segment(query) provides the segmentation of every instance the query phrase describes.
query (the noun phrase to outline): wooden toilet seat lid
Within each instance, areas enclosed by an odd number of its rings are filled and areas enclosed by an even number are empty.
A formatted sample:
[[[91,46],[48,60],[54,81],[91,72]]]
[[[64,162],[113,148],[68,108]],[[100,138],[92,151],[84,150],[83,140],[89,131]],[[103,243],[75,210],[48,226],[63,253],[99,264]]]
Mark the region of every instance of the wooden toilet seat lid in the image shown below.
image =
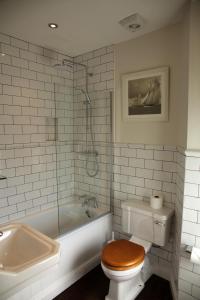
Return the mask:
[[[109,268],[115,270],[125,270],[133,268],[140,264],[144,261],[145,251],[143,247],[142,246],[126,240],[117,240],[119,241],[114,241],[106,245],[103,250],[101,259],[104,265]]]

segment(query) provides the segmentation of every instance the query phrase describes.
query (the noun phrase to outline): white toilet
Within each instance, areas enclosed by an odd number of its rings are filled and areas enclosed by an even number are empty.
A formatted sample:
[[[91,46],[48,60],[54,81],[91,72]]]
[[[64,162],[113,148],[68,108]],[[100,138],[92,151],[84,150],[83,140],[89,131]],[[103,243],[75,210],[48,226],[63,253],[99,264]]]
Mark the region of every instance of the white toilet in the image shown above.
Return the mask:
[[[129,202],[124,202],[122,205],[122,228],[124,232],[132,235],[129,241],[125,240],[112,241],[105,246],[102,252],[101,263],[102,268],[105,274],[110,280],[109,292],[105,299],[108,300],[134,300],[143,288],[146,281],[151,275],[151,269],[148,258],[144,255],[150,250],[152,243],[153,243],[159,246],[164,246],[169,238],[170,226],[173,213],[172,209],[164,207],[159,210],[152,209],[148,203],[143,201],[134,200]]]

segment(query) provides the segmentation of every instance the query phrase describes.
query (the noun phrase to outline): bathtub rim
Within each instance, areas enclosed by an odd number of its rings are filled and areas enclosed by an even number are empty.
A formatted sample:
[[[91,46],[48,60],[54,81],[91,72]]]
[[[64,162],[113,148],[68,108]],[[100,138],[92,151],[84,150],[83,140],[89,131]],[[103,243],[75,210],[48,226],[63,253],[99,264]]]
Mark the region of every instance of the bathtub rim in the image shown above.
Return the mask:
[[[87,226],[91,223],[107,215],[109,215],[113,216],[113,214],[110,209],[107,211],[90,219],[86,222],[69,230],[63,231],[65,232],[60,231],[59,220],[58,214],[58,210],[63,207],[69,205],[73,206],[73,204],[77,206],[81,205],[80,204],[80,202],[76,201],[75,203],[71,202],[60,206],[56,206],[31,214],[25,216],[21,218],[19,218],[15,220],[10,220],[4,223],[0,224],[1,225],[9,225],[15,223],[27,224],[34,229],[38,230],[38,231],[47,236],[50,238],[57,240],[61,239],[66,235],[71,234],[75,231],[79,231],[82,227]],[[33,225],[28,224],[27,222],[23,222],[23,219],[27,219],[37,217],[41,214],[47,214],[53,210],[57,210],[57,216],[58,218],[56,222],[57,224],[58,234],[55,234],[49,235],[45,233],[41,230],[40,229],[36,229]]]
[[[95,217],[96,218],[93,218],[87,222],[85,222],[85,223],[70,230],[63,232],[64,233],[59,232],[59,234],[57,236],[53,237],[52,238],[56,240],[63,239],[65,235],[68,235],[73,234],[74,231],[78,231],[77,232],[83,228],[83,227],[87,226],[93,222],[95,222],[99,220],[101,218],[106,216],[107,215],[111,215],[112,218],[112,214],[113,215],[111,211],[107,211],[109,212],[106,212],[100,215]]]

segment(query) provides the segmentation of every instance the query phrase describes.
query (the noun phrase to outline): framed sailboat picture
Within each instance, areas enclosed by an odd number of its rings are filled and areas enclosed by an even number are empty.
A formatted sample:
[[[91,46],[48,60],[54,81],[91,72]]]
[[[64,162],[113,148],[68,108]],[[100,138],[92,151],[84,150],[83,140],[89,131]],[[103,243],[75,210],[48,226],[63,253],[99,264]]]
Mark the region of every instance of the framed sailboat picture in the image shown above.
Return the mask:
[[[168,121],[168,87],[169,67],[163,67],[161,68],[153,69],[149,70],[126,74],[122,75],[122,113],[124,121]]]

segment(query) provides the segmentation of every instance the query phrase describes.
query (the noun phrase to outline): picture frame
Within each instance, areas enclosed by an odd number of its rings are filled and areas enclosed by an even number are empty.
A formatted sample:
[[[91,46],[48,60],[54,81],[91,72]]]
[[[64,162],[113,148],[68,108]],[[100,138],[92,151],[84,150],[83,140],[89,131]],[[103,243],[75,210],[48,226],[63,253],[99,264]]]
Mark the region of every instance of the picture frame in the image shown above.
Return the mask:
[[[123,121],[168,121],[168,95],[169,67],[162,67],[148,70],[125,74],[122,75],[122,117]]]

